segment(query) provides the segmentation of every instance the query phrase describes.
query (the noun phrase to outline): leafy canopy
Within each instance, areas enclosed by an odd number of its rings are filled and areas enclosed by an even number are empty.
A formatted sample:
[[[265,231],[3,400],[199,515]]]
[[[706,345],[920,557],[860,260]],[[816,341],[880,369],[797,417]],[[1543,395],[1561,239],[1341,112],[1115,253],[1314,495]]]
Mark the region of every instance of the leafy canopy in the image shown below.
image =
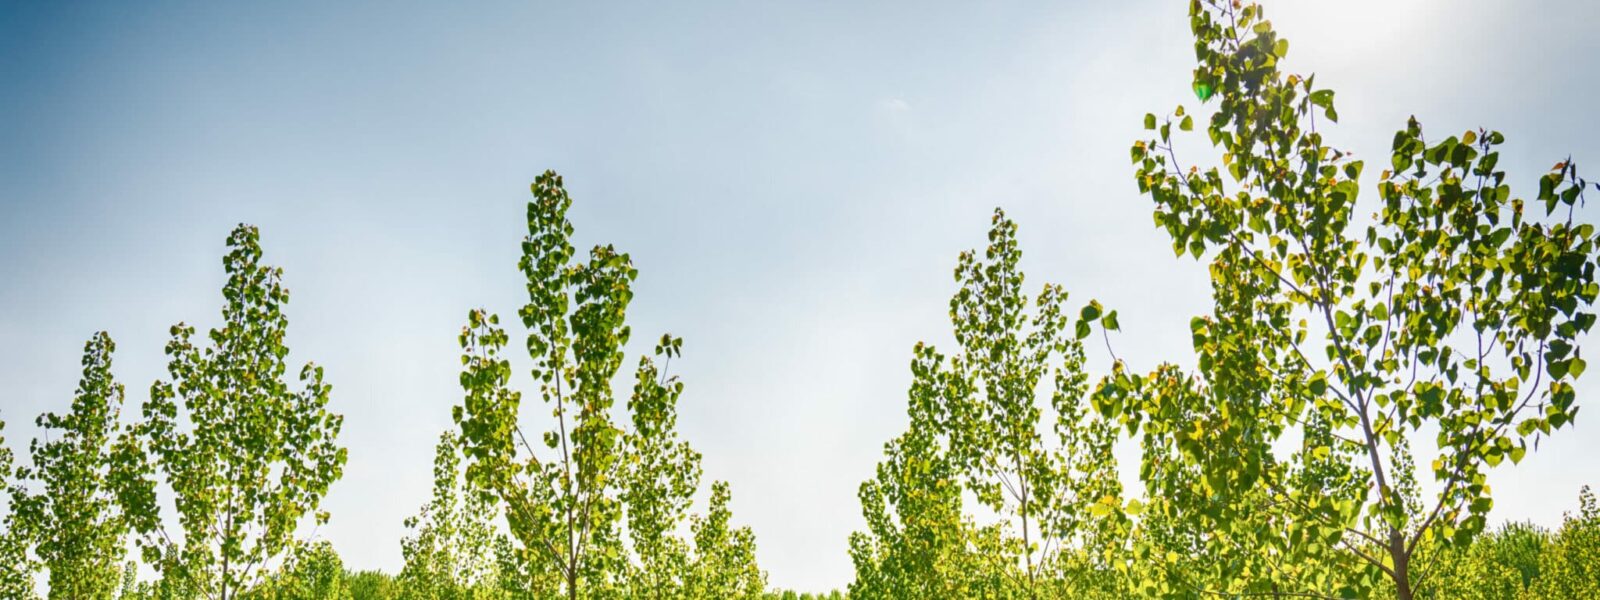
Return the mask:
[[[1092,300],[1074,316],[1065,308],[1068,294],[1059,286],[1046,284],[1034,300],[1024,293],[1015,223],[996,210],[985,253],[962,252],[954,276],[960,287],[949,305],[957,352],[948,357],[921,342],[915,347],[908,407],[910,430],[885,446],[886,458],[860,492],[869,531],[851,536],[851,551],[858,575],[850,590],[855,597],[1045,597],[1113,592],[1100,587],[1111,564],[1104,551],[1118,538],[1120,512],[1111,510],[1121,492],[1111,448],[1116,432],[1114,425],[1090,415],[1082,341],[1096,322],[1110,330],[1118,327],[1116,314]],[[1046,389],[1054,421],[1049,432],[1043,431],[1041,388]],[[997,519],[982,523],[965,501],[970,494],[979,509]]]
[[[632,335],[625,317],[637,273],[629,256],[608,245],[593,247],[586,261],[576,261],[566,214],[571,202],[559,175],[547,171],[531,186],[534,198],[527,206],[528,231],[519,265],[530,298],[520,311],[538,397],[550,408],[550,428],[531,442],[521,423],[521,394],[509,387],[511,368],[502,353],[509,339],[496,314],[474,309],[461,333],[463,404],[454,408],[472,485],[502,503],[530,591],[578,597],[679,597],[693,586],[712,586],[731,597],[760,593],[765,584],[755,565],[749,530],[730,535],[715,511],[725,507],[726,490],[714,495],[713,518],[705,522],[693,556],[675,534],[699,485],[701,457],[675,436],[675,406],[683,384],[665,373],[665,362],[681,354],[681,339],[663,335],[652,357],[640,357],[633,394],[627,404],[629,429],[615,422],[612,380],[624,359],[623,347]]]
[[[499,587],[501,558],[510,552],[509,540],[493,528],[499,517],[498,506],[491,496],[475,493],[462,481],[460,441],[452,431],[440,435],[435,452],[433,497],[417,515],[406,520],[406,528],[414,532],[400,541],[404,565],[397,579],[401,597],[408,599],[451,600],[490,600],[504,597]]]
[[[37,567],[36,561],[28,555],[29,545],[25,532],[19,529],[15,510],[9,508],[0,523],[3,527],[0,531],[0,597],[13,598],[24,600],[35,598],[33,580]],[[5,422],[0,420],[0,488],[6,491],[8,495],[6,506],[10,507],[16,503],[16,490],[14,480],[14,457],[3,436]]]
[[[1542,438],[1570,423],[1578,409],[1572,383],[1586,369],[1578,338],[1594,325],[1596,229],[1573,218],[1586,185],[1565,159],[1540,178],[1535,204],[1514,197],[1498,164],[1501,133],[1478,129],[1430,140],[1414,117],[1394,137],[1390,161],[1376,182],[1376,202],[1359,202],[1364,163],[1325,143],[1318,129],[1338,121],[1333,92],[1279,67],[1289,48],[1256,5],[1195,0],[1190,10],[1197,62],[1193,82],[1202,101],[1215,96],[1218,105],[1203,125],[1221,166],[1205,169],[1181,161],[1175,141],[1196,124],[1181,105],[1167,118],[1144,117],[1155,138],[1136,142],[1131,151],[1138,187],[1155,202],[1155,223],[1172,237],[1174,250],[1207,262],[1212,278],[1214,311],[1191,322],[1198,369],[1191,375],[1167,366],[1145,377],[1120,371],[1101,389],[1099,409],[1141,435],[1145,453],[1141,475],[1158,513],[1142,552],[1151,557],[1202,557],[1208,567],[1203,578],[1177,577],[1165,591],[1197,588],[1219,593],[1287,592],[1362,596],[1383,579],[1404,599],[1429,575],[1414,558],[1422,544],[1462,544],[1482,530],[1493,500],[1484,473],[1503,462],[1517,463]],[[1412,447],[1431,441],[1435,460],[1421,468],[1440,485],[1436,495],[1421,492]]]
[[[131,435],[122,432],[119,418],[124,396],[123,386],[115,381],[110,368],[115,345],[107,333],[97,333],[85,344],[82,361],[82,375],[69,414],[45,413],[36,422],[44,432],[44,441],[35,439],[31,447],[32,467],[21,469],[14,502],[19,524],[32,541],[35,553],[48,574],[50,598],[113,598],[120,586],[130,520],[118,501],[121,492],[135,480],[140,462],[138,445]]]
[[[139,428],[140,441],[154,461],[124,498],[146,562],[158,568],[169,585],[198,597],[230,599],[256,583],[269,561],[292,548],[297,529],[343,472],[347,451],[336,442],[343,418],[327,409],[331,386],[324,382],[323,368],[309,362],[299,371],[300,389],[295,392],[285,380],[287,319],[282,310],[289,299],[280,268],[262,265],[258,230],[242,224],[229,236],[222,327],[209,331],[207,346],[196,346],[193,327],[178,323],[166,348],[170,380],[155,382]],[[172,492],[181,535],[171,535],[159,515],[153,472],[159,468]],[[317,512],[317,523],[325,522],[327,514]]]

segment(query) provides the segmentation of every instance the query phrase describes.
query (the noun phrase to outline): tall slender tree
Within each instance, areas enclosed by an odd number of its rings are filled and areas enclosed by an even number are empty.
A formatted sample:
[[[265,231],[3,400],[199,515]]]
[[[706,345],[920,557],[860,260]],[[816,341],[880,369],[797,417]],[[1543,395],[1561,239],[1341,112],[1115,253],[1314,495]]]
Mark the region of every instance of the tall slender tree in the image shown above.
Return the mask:
[[[146,463],[138,485],[124,496],[146,560],[160,571],[166,583],[191,596],[231,600],[259,581],[269,562],[293,548],[296,532],[311,514],[320,525],[328,516],[316,508],[332,483],[341,476],[347,452],[337,441],[343,418],[327,409],[331,389],[320,366],[308,362],[300,371],[298,392],[285,381],[287,319],[282,309],[289,299],[280,268],[262,264],[258,230],[242,224],[229,236],[222,327],[209,331],[209,347],[196,346],[191,325],[175,325],[167,348],[169,380],[154,383],[138,432],[154,463]],[[157,468],[172,491],[178,531],[169,533],[158,511],[153,473]]]
[[[625,437],[623,444],[626,455],[620,496],[632,549],[638,560],[630,566],[629,581],[630,594],[639,598],[676,598],[685,592],[692,554],[690,547],[678,534],[700,484],[701,473],[700,454],[676,436],[677,402],[683,388],[682,382],[666,374],[671,358],[681,353],[681,339],[664,336],[655,351],[664,363],[658,367],[651,359],[642,358],[637,370],[635,387],[627,403],[632,427]]]
[[[460,441],[453,431],[440,435],[435,454],[433,496],[417,515],[406,520],[406,528],[414,532],[401,541],[404,565],[397,579],[402,598],[409,600],[489,600],[503,597],[499,584],[501,577],[499,555],[507,549],[506,540],[494,527],[499,518],[499,508],[492,496],[475,493],[462,478]]]
[[[677,595],[661,595],[646,587],[640,587],[633,595],[638,598],[720,598],[734,600],[755,600],[761,598],[766,589],[766,576],[756,562],[754,534],[749,527],[735,527],[730,524],[731,512],[728,506],[731,496],[727,482],[713,482],[709,511],[706,515],[696,515],[691,518],[695,552],[682,583],[682,592]]]
[[[317,541],[295,543],[278,569],[264,578],[262,582],[245,591],[241,596],[244,600],[354,600],[347,572],[342,560],[327,540]]]
[[[85,345],[80,383],[68,414],[46,413],[37,419],[45,440],[35,440],[31,447],[32,466],[19,470],[20,484],[14,497],[18,519],[33,540],[34,550],[48,575],[49,598],[81,599],[114,598],[120,586],[130,523],[119,502],[119,487],[128,485],[137,474],[133,469],[139,463],[137,442],[121,429],[120,414],[124,396],[123,386],[115,381],[111,369],[115,344],[105,332],[96,333]]]
[[[535,199],[527,207],[528,236],[523,240],[520,267],[527,281],[529,301],[519,312],[528,333],[526,346],[533,363],[531,374],[541,399],[550,409],[549,428],[531,442],[522,424],[521,394],[508,388],[512,369],[501,353],[509,339],[497,316],[481,309],[472,311],[461,334],[464,402],[454,409],[473,486],[501,502],[528,581],[539,582],[553,575],[560,593],[571,599],[622,595],[675,597],[682,588],[689,559],[680,551],[687,545],[669,535],[682,520],[700,475],[699,456],[675,437],[675,405],[682,386],[650,357],[640,357],[633,398],[627,403],[631,429],[615,422],[612,380],[624,358],[623,348],[632,333],[625,319],[636,273],[629,256],[608,245],[593,247],[586,262],[573,261],[572,227],[565,217],[571,201],[558,174],[546,171],[531,187]],[[681,340],[665,335],[654,353],[664,361],[680,354]],[[730,543],[744,544],[736,535]]]
[[[1578,408],[1572,382],[1586,370],[1578,339],[1594,325],[1596,228],[1575,218],[1586,185],[1568,159],[1541,176],[1533,205],[1515,197],[1498,167],[1501,133],[1480,129],[1428,140],[1414,117],[1395,134],[1389,164],[1378,178],[1375,204],[1358,202],[1364,163],[1326,143],[1320,131],[1337,121],[1333,92],[1280,68],[1289,47],[1254,3],[1194,0],[1189,10],[1197,60],[1192,86],[1202,101],[1219,100],[1204,125],[1222,167],[1202,169],[1182,161],[1175,140],[1196,124],[1181,106],[1166,118],[1144,117],[1155,137],[1133,144],[1137,186],[1155,202],[1155,220],[1173,239],[1173,249],[1209,263],[1215,310],[1191,323],[1198,368],[1192,376],[1168,367],[1146,378],[1120,373],[1105,385],[1101,408],[1143,434],[1146,488],[1173,535],[1150,537],[1149,559],[1205,554],[1213,568],[1210,580],[1174,582],[1191,592],[1366,595],[1382,580],[1405,600],[1430,576],[1418,549],[1466,542],[1483,529],[1493,501],[1485,474],[1504,461],[1517,464],[1537,442],[1571,422]],[[1435,458],[1421,467],[1437,484],[1437,492],[1423,493],[1413,448],[1431,439]],[[1347,572],[1285,566],[1356,564]]]
[[[954,275],[960,287],[949,304],[957,352],[948,358],[924,343],[916,347],[909,407],[911,430],[887,447],[888,460],[861,493],[871,534],[852,541],[859,579],[851,593],[863,597],[920,595],[1036,598],[1097,593],[1096,586],[1113,566],[1103,550],[1114,547],[1120,519],[1120,487],[1111,450],[1117,432],[1113,423],[1097,419],[1089,408],[1083,341],[1096,325],[1117,329],[1117,317],[1092,300],[1074,318],[1065,307],[1068,294],[1059,286],[1046,284],[1033,300],[1024,291],[1015,223],[996,210],[985,253],[962,252]],[[964,506],[963,492],[970,493],[983,511],[999,519],[982,527]],[[1044,407],[1055,416],[1050,430],[1044,430]]]
[[[7,511],[0,523],[0,558],[0,597],[28,600],[36,597],[34,578],[37,567],[36,561],[29,554],[29,541],[17,522],[15,486],[14,479],[14,457],[3,436],[5,422],[0,420],[0,489],[7,493]]]

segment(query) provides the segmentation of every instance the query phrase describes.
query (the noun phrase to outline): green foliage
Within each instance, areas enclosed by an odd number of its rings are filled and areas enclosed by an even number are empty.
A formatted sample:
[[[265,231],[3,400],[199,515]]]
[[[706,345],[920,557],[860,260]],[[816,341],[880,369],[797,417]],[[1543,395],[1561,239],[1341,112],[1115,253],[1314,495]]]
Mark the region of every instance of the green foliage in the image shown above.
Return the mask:
[[[1530,524],[1513,523],[1479,537],[1469,546],[1458,545],[1438,550],[1426,547],[1418,554],[1426,561],[1431,559],[1436,565],[1416,587],[1420,597],[1448,598],[1466,600],[1485,600],[1526,597],[1529,585],[1537,580],[1541,557],[1549,543],[1549,533]]]
[[[1095,322],[1114,329],[1117,317],[1092,300],[1073,318],[1065,307],[1067,295],[1059,286],[1045,285],[1033,303],[1024,292],[1015,224],[996,210],[986,253],[963,252],[954,276],[961,287],[951,302],[951,318],[959,351],[949,359],[924,343],[915,347],[908,407],[910,430],[886,446],[886,459],[860,492],[869,531],[851,536],[851,553],[858,573],[850,594],[858,598],[1084,596],[1117,593],[1107,552],[1120,544],[1120,488],[1111,451],[1116,426],[1089,414],[1082,342]],[[1040,388],[1048,389],[1054,422],[1049,436],[1041,430]],[[982,524],[967,509],[963,493],[972,495],[981,509],[998,517],[997,522]]]
[[[734,528],[730,526],[731,512],[727,505],[731,496],[727,482],[714,482],[709,513],[704,516],[697,515],[692,518],[691,529],[693,533],[695,552],[686,576],[681,577],[682,591],[675,594],[665,594],[667,585],[652,587],[649,583],[637,587],[631,596],[639,598],[704,598],[759,599],[766,588],[765,575],[758,567],[755,556],[755,542],[753,532],[747,527]]]
[[[119,600],[190,600],[201,596],[181,581],[173,577],[158,579],[154,581],[138,581],[136,576],[134,563],[130,563],[124,572],[123,587]]]
[[[8,510],[0,524],[4,526],[0,531],[0,597],[24,600],[36,597],[33,579],[38,563],[28,554],[29,542],[24,532],[19,527],[15,510]],[[12,478],[14,474],[13,455],[3,438],[4,421],[0,421],[0,490],[5,490],[9,496],[6,505],[10,506],[16,504],[15,487]]]
[[[634,431],[624,442],[623,451],[627,453],[622,476],[625,483],[620,491],[620,500],[626,511],[626,524],[638,562],[629,566],[628,578],[637,596],[673,597],[683,592],[685,574],[690,560],[690,549],[676,534],[698,488],[701,476],[700,455],[675,436],[677,400],[683,388],[682,383],[665,375],[665,364],[659,370],[652,361],[642,360],[637,373],[636,383],[628,404]],[[655,353],[667,362],[680,351],[681,340],[664,336]]]
[[[49,574],[49,598],[88,599],[114,597],[122,585],[122,567],[129,522],[118,503],[119,489],[126,486],[136,474],[129,470],[138,464],[136,443],[130,435],[119,434],[119,419],[124,395],[123,386],[115,382],[111,370],[114,343],[106,333],[100,331],[85,344],[82,375],[70,414],[44,414],[36,421],[45,433],[45,441],[35,440],[31,447],[32,467],[20,469],[14,498],[18,524],[33,542],[35,554]]]
[[[347,573],[347,584],[351,593],[351,600],[395,600],[400,598],[399,585],[394,577],[378,571],[367,570]]]
[[[1202,170],[1179,162],[1170,125],[1191,128],[1182,106],[1162,122],[1145,118],[1158,137],[1133,144],[1138,188],[1155,200],[1155,222],[1172,237],[1174,250],[1209,262],[1216,310],[1191,325],[1199,370],[1191,376],[1167,366],[1146,377],[1120,370],[1099,389],[1098,408],[1140,436],[1145,453],[1141,475],[1150,497],[1136,555],[1164,576],[1144,593],[1305,593],[1346,597],[1368,595],[1381,580],[1408,599],[1428,567],[1415,559],[1423,548],[1442,553],[1482,532],[1492,501],[1484,472],[1506,460],[1516,464],[1539,439],[1570,423],[1577,410],[1573,382],[1585,369],[1578,338],[1594,325],[1596,242],[1594,226],[1573,222],[1584,184],[1567,160],[1540,179],[1541,217],[1527,214],[1496,167],[1502,134],[1478,129],[1429,143],[1414,118],[1395,136],[1390,166],[1379,179],[1371,224],[1355,222],[1363,163],[1325,144],[1316,120],[1337,121],[1333,92],[1278,68],[1288,49],[1257,6],[1195,0],[1190,7],[1196,45],[1195,89],[1213,90],[1219,101],[1205,128],[1225,167]],[[1428,467],[1442,491],[1428,498],[1419,491],[1410,445],[1433,438],[1439,458]],[[1286,457],[1272,450],[1297,432],[1299,449]]]
[[[454,410],[468,464],[467,477],[473,487],[501,502],[516,546],[514,568],[501,568],[520,593],[576,597],[677,597],[700,576],[696,565],[713,565],[741,573],[755,570],[752,552],[742,551],[749,535],[714,534],[706,540],[733,546],[696,547],[697,558],[688,556],[687,545],[672,534],[682,522],[700,477],[699,456],[675,437],[675,406],[683,385],[648,357],[640,357],[633,396],[628,403],[630,430],[614,422],[612,379],[625,357],[622,349],[632,333],[625,320],[636,272],[629,257],[608,245],[593,247],[586,262],[576,262],[566,213],[571,203],[558,174],[546,171],[531,187],[535,197],[527,209],[528,232],[519,266],[526,279],[529,301],[518,313],[528,331],[527,346],[540,399],[551,409],[552,427],[531,443],[521,425],[521,394],[509,388],[510,364],[500,356],[509,339],[496,314],[474,309],[461,333],[464,402]],[[655,356],[665,362],[680,354],[681,340],[664,335]],[[749,564],[721,565],[722,557],[748,557]],[[731,576],[713,579],[721,587],[740,578]]]
[[[396,600],[400,597],[395,577],[378,571],[362,571],[354,572],[342,569],[342,561],[326,543],[319,542],[300,546],[290,553],[290,558],[281,568],[264,577],[261,584],[242,594],[241,598],[252,600]],[[159,582],[135,582],[132,573],[134,566],[129,563],[124,589],[118,600],[186,600],[192,596],[163,591]]]
[[[331,386],[323,381],[323,368],[308,363],[300,372],[301,391],[293,391],[284,380],[287,320],[282,309],[289,299],[280,268],[260,265],[259,234],[254,227],[241,225],[230,234],[224,265],[228,277],[224,289],[223,327],[209,331],[209,346],[202,349],[193,342],[194,327],[176,324],[166,350],[170,380],[154,383],[138,432],[155,465],[144,464],[141,476],[122,496],[137,531],[145,560],[161,571],[165,585],[191,595],[228,600],[257,582],[265,565],[293,547],[294,534],[306,515],[315,511],[330,484],[340,477],[347,453],[336,441],[343,418],[326,410]],[[181,536],[169,535],[159,515],[153,473],[158,467],[173,494]],[[326,521],[326,513],[317,513],[317,522]]]
[[[245,600],[354,600],[342,561],[329,543],[324,540],[312,543],[298,544],[278,571],[267,577],[265,581],[242,595]]]
[[[1585,486],[1580,496],[1580,508],[1577,515],[1568,514],[1555,537],[1546,545],[1540,559],[1536,580],[1532,582],[1528,596],[1534,598],[1600,598],[1600,503],[1589,488]]]
[[[498,516],[498,507],[488,495],[473,493],[461,478],[459,440],[451,431],[442,434],[436,447],[433,496],[416,517],[407,518],[406,527],[414,533],[402,540],[403,567],[396,581],[398,598],[425,600],[487,600],[505,597],[504,591],[498,588],[500,577],[498,555],[508,550],[507,541],[493,529]]]
[[[1090,392],[1083,344],[1098,326],[1108,348],[1119,318],[1094,300],[1074,310],[1057,284],[1026,294],[1016,224],[996,210],[985,251],[960,254],[950,306],[954,353],[920,343],[913,350],[905,432],[885,445],[885,458],[859,492],[867,528],[849,537],[855,598],[1383,597],[1456,599],[1600,598],[1600,506],[1588,488],[1557,531],[1517,523],[1486,531],[1489,469],[1519,462],[1579,413],[1574,383],[1587,370],[1580,343],[1595,323],[1600,240],[1593,225],[1574,220],[1587,184],[1567,159],[1542,176],[1533,203],[1514,197],[1498,164],[1502,133],[1480,129],[1430,141],[1414,117],[1394,135],[1388,164],[1362,205],[1363,162],[1327,144],[1316,128],[1338,122],[1334,92],[1280,68],[1290,48],[1256,5],[1230,0],[1191,0],[1189,14],[1197,58],[1191,88],[1210,113],[1147,114],[1129,157],[1176,254],[1205,262],[1212,281],[1213,310],[1190,321],[1195,369],[1166,364],[1138,374],[1121,362]],[[287,293],[280,268],[262,265],[258,230],[242,224],[229,236],[222,326],[196,342],[192,325],[176,324],[166,348],[168,378],[153,385],[139,424],[122,428],[123,387],[111,376],[113,341],[102,331],[87,342],[71,412],[41,415],[28,466],[18,469],[0,437],[0,489],[8,495],[0,528],[0,598],[34,599],[39,568],[46,569],[51,598],[313,600],[736,599],[807,600],[845,597],[767,590],[751,529],[732,525],[729,484],[712,481],[706,513],[692,514],[702,483],[701,455],[677,434],[677,409],[685,385],[667,372],[683,341],[668,334],[637,364],[631,396],[617,408],[613,386],[632,332],[626,318],[637,274],[628,255],[607,244],[578,256],[562,178],[549,171],[534,181],[520,263],[529,299],[520,309],[534,387],[550,419],[530,438],[505,351],[510,339],[495,313],[473,309],[460,336],[464,399],[436,448],[433,496],[407,524],[400,575],[348,571],[330,543],[299,541],[301,527],[329,518],[317,508],[347,461],[321,367],[305,364],[297,389],[286,381]],[[1124,498],[1111,448],[1124,431],[1140,444],[1142,498]],[[1200,126],[1219,158],[1216,168],[1181,163],[1175,140]],[[159,579],[142,583],[125,555],[129,534]],[[1423,450],[1437,493],[1423,493],[1413,447]],[[157,489],[169,489],[175,514],[163,519]]]
[[[792,590],[773,590],[765,593],[762,597],[765,600],[843,600],[846,596],[836,589],[826,593],[797,592]]]
[[[1580,510],[1576,516],[1569,514],[1561,528],[1554,532],[1526,523],[1511,523],[1478,537],[1468,545],[1457,544],[1438,550],[1427,544],[1419,553],[1421,560],[1434,565],[1416,585],[1416,597],[1458,600],[1588,598],[1600,593],[1600,570],[1595,567],[1600,556],[1600,509],[1586,487],[1580,494]],[[1385,584],[1378,589],[1379,594],[1393,594],[1393,586]]]

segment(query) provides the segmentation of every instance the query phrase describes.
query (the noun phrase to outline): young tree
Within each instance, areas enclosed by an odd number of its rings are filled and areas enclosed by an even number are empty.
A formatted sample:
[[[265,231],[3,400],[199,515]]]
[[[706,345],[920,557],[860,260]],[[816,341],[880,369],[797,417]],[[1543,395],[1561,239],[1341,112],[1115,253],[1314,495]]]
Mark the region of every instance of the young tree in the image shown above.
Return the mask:
[[[240,596],[246,600],[354,600],[342,561],[328,541],[296,544],[278,571],[265,578],[263,582]]]
[[[885,446],[886,459],[877,466],[875,478],[862,484],[859,494],[868,530],[850,535],[850,551],[857,575],[849,586],[849,597],[866,599],[963,597],[974,598],[1015,597],[1015,565],[995,560],[1008,555],[998,527],[980,527],[964,510],[960,470],[948,447],[950,441],[939,433],[948,416],[949,393],[957,387],[943,384],[950,378],[937,370],[941,360],[931,347],[918,343],[912,364],[913,378],[908,409],[910,424],[907,431]]]
[[[356,572],[349,572],[346,577],[351,593],[351,600],[395,600],[399,598],[398,584],[393,576],[379,571],[371,570],[364,570]]]
[[[672,357],[681,355],[681,339],[664,335],[654,353],[665,363],[659,368],[648,357],[642,357],[636,373],[636,383],[627,405],[633,427],[622,442],[625,454],[620,495],[632,550],[638,559],[628,567],[629,594],[638,598],[675,598],[686,592],[691,566],[691,550],[678,534],[699,487],[701,475],[700,455],[676,436],[676,405],[683,388],[683,383],[665,373]]]
[[[406,520],[406,526],[414,534],[402,539],[402,553],[405,562],[397,581],[402,598],[424,600],[487,600],[501,597],[498,582],[500,578],[497,551],[504,537],[493,529],[499,510],[492,497],[474,492],[461,480],[459,440],[453,432],[444,432],[436,445],[433,497],[417,515]]]
[[[1538,580],[1541,557],[1549,545],[1551,536],[1543,529],[1528,523],[1511,523],[1478,537],[1468,546],[1456,545],[1441,552],[1430,552],[1430,548],[1422,548],[1417,555],[1433,565],[1434,574],[1429,577],[1427,584],[1414,590],[1418,596],[1467,600],[1491,600],[1527,597],[1530,586]],[[1545,597],[1577,597],[1553,595]]]
[[[912,429],[885,449],[888,456],[875,481],[863,485],[861,494],[872,537],[859,536],[852,542],[860,583],[852,588],[852,595],[972,595],[1033,598],[1097,593],[1096,584],[1112,566],[1102,551],[1114,544],[1119,515],[1111,507],[1121,493],[1111,449],[1116,425],[1089,414],[1082,342],[1096,322],[1115,330],[1117,317],[1091,300],[1074,319],[1064,307],[1068,295],[1057,285],[1045,285],[1032,304],[1024,291],[1015,223],[996,210],[986,253],[963,252],[954,275],[960,287],[949,306],[958,352],[948,359],[926,344],[916,346],[909,408]],[[964,509],[963,490],[1000,521],[980,528]],[[1049,434],[1041,430],[1045,401],[1055,417]],[[1041,388],[1049,389],[1047,401],[1038,397]]]
[[[1529,523],[1509,523],[1475,539],[1468,545],[1456,544],[1442,551],[1433,551],[1425,541],[1418,555],[1431,565],[1431,576],[1414,590],[1418,597],[1472,600],[1490,600],[1508,598],[1527,600],[1554,598],[1587,598],[1600,596],[1600,508],[1586,486],[1580,493],[1578,514],[1567,514],[1563,524],[1555,533]]]
[[[115,597],[120,586],[130,522],[118,504],[119,486],[126,486],[136,475],[139,448],[131,436],[121,432],[120,414],[124,396],[123,386],[115,381],[111,371],[114,342],[102,331],[85,343],[82,376],[69,414],[46,413],[36,421],[44,431],[44,442],[36,439],[31,446],[32,466],[18,471],[20,481],[13,498],[18,521],[34,541],[36,555],[48,572],[49,598],[90,599]]]
[[[731,512],[727,506],[731,496],[727,482],[714,482],[709,512],[706,516],[694,515],[691,525],[695,547],[695,552],[683,588],[682,598],[717,598],[755,600],[760,598],[766,588],[766,578],[756,562],[754,534],[748,527],[730,527]],[[643,598],[668,596],[636,592],[633,596]]]
[[[27,538],[19,528],[13,506],[8,506],[8,511],[3,520],[4,529],[0,529],[0,597],[24,600],[35,598],[34,580],[37,564],[28,554],[29,544]],[[0,489],[10,493],[7,504],[14,505],[16,501],[13,481],[13,454],[6,444],[3,435],[5,423],[0,420]]]
[[[1578,513],[1566,515],[1560,528],[1542,553],[1536,581],[1532,582],[1528,596],[1535,598],[1587,598],[1600,597],[1600,503],[1586,485],[1580,492],[1580,507]]]
[[[500,356],[509,338],[492,313],[474,309],[462,334],[464,403],[453,410],[469,465],[466,474],[474,487],[502,502],[526,580],[534,587],[548,576],[558,579],[558,590],[569,598],[612,596],[633,593],[670,595],[682,587],[689,559],[680,552],[686,545],[668,535],[682,519],[699,478],[699,456],[675,437],[675,404],[682,384],[666,376],[650,357],[641,357],[633,398],[627,403],[633,429],[626,430],[613,421],[614,394],[610,382],[624,359],[622,348],[632,333],[625,320],[636,272],[629,257],[608,245],[594,247],[587,262],[573,262],[572,227],[565,217],[571,201],[558,174],[546,171],[531,187],[535,198],[527,207],[528,231],[519,265],[526,278],[530,301],[518,312],[528,332],[527,345],[540,398],[551,407],[552,428],[531,443],[521,426],[521,394],[508,388],[510,364]],[[681,340],[664,335],[655,355],[666,360],[678,355]]]
[[[229,236],[222,327],[208,332],[209,347],[196,347],[193,326],[175,325],[166,350],[170,380],[154,383],[138,431],[154,460],[124,501],[135,524],[146,561],[162,572],[164,584],[186,590],[187,595],[229,600],[255,584],[270,561],[292,548],[296,531],[341,474],[347,451],[336,443],[343,418],[327,410],[331,386],[323,381],[323,368],[309,363],[300,370],[300,391],[295,391],[284,381],[287,320],[282,310],[289,299],[280,268],[260,264],[262,253],[256,228],[242,224]],[[153,470],[158,467],[173,494],[181,536],[169,535],[157,508]],[[316,511],[316,522],[324,522],[328,515]]]
[[[1568,160],[1541,177],[1536,209],[1513,197],[1497,164],[1502,134],[1478,129],[1428,143],[1415,118],[1395,135],[1389,167],[1380,175],[1370,221],[1357,220],[1363,163],[1326,144],[1317,128],[1337,121],[1332,91],[1315,87],[1314,78],[1282,73],[1279,63],[1289,49],[1256,5],[1195,0],[1189,9],[1197,59],[1193,87],[1201,100],[1220,99],[1205,128],[1224,168],[1203,169],[1180,162],[1171,126],[1189,132],[1195,119],[1181,108],[1163,121],[1147,114],[1144,125],[1158,134],[1131,149],[1139,189],[1155,200],[1155,222],[1173,238],[1174,250],[1209,261],[1216,310],[1191,324],[1199,368],[1193,379],[1169,368],[1145,378],[1121,372],[1105,385],[1101,409],[1144,431],[1144,477],[1153,505],[1183,525],[1180,536],[1143,548],[1154,558],[1204,547],[1220,572],[1206,592],[1365,595],[1381,578],[1405,600],[1428,578],[1427,565],[1414,560],[1422,543],[1463,543],[1482,530],[1492,502],[1484,472],[1508,459],[1515,464],[1541,438],[1570,423],[1577,410],[1572,383],[1585,369],[1577,338],[1594,325],[1595,227],[1573,221],[1585,185]],[[1426,466],[1440,489],[1422,494],[1411,447],[1432,438],[1438,458]],[[1336,564],[1341,559],[1361,567],[1349,572],[1278,573],[1272,565]],[[1273,450],[1279,443],[1299,447],[1284,457]]]

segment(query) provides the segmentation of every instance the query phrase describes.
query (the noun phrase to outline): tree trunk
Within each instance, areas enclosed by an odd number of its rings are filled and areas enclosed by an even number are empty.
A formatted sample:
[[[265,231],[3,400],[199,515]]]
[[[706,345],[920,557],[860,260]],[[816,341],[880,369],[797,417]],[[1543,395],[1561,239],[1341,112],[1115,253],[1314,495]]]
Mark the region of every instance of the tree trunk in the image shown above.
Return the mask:
[[[1413,592],[1409,579],[1409,556],[1405,554],[1404,539],[1398,532],[1391,532],[1390,539],[1390,552],[1394,567],[1394,576],[1398,600],[1413,600]]]
[[[1026,475],[1022,468],[1021,457],[1020,453],[1014,456],[1014,462],[1017,468],[1018,480],[1021,493],[1020,512],[1021,516],[1027,581],[1028,585],[1028,598],[1036,598],[1033,564],[1032,566],[1031,544],[1029,529],[1029,517],[1028,490],[1026,480]]]

